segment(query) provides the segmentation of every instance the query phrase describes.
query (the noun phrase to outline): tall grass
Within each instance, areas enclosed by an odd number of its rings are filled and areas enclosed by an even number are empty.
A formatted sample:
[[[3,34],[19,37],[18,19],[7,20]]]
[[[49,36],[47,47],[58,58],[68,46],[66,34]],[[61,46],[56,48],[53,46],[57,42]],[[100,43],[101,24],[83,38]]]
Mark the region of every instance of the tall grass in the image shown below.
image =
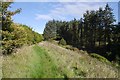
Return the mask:
[[[3,77],[6,78],[48,78],[59,77],[60,74],[59,73],[57,70],[57,67],[56,66],[51,59],[47,53],[44,49],[36,45],[35,46],[29,47],[23,47],[22,49],[18,50],[18,53],[12,54],[8,56],[4,56],[3,67],[2,66],[3,70]]]
[[[63,47],[53,44],[49,42],[42,42],[38,45],[30,46],[26,46],[18,50],[17,53],[6,56],[3,57],[4,61],[3,62],[3,68],[2,66],[3,72],[3,77],[6,78],[85,78],[117,78],[118,76],[118,70],[114,67],[98,60],[98,59],[92,57],[86,54],[82,54],[86,52],[82,52],[80,50],[79,52],[63,48]],[[97,58],[99,58],[98,55]]]

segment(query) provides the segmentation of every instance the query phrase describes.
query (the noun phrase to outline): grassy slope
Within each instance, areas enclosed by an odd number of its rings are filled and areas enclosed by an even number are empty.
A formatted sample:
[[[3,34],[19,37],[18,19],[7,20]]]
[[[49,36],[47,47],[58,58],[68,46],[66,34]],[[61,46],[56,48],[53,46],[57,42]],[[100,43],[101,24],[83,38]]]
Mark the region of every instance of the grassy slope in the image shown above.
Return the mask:
[[[59,77],[59,73],[55,70],[53,69],[56,69],[56,66],[51,59],[44,49],[36,45],[34,46],[28,47],[24,47],[18,51],[19,53],[13,55],[5,56],[4,55],[3,68],[3,77],[8,78],[34,78],[43,77],[41,78],[48,77],[56,77],[54,76],[58,77],[57,76]],[[57,75],[54,75],[55,74]]]
[[[113,78],[118,77],[118,70],[110,65],[105,63],[101,62],[95,58],[90,57],[86,52],[82,51],[72,51],[61,47],[51,43],[47,42],[43,42],[39,44],[41,46],[45,48],[52,59],[54,59],[55,63],[61,71],[62,72],[68,77],[84,77],[91,78],[98,77],[96,78],[100,77],[101,79],[101,77],[105,78],[106,77]]]
[[[0,49],[0,80],[2,77],[2,60],[3,58],[1,54],[2,53]]]
[[[18,50],[18,53],[12,55],[6,56],[3,57],[4,61],[3,62],[3,77],[11,78],[16,77],[16,78],[21,77],[21,78],[32,77],[38,78],[39,77],[45,78],[45,77],[49,78],[54,77],[112,77],[110,78],[118,77],[118,73],[117,69],[112,67],[113,66],[108,65],[105,63],[101,62],[96,59],[92,58],[84,52],[82,51],[78,52],[69,50],[66,49],[51,43],[47,42],[42,42],[38,45],[27,47],[23,47],[23,48]]]

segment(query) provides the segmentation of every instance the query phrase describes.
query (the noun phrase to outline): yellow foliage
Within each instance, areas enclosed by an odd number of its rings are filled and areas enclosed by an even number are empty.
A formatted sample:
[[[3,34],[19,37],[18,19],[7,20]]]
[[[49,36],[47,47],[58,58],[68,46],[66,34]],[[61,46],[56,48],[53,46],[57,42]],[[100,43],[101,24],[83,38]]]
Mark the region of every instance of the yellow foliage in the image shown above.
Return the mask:
[[[27,45],[25,44],[30,45],[31,45],[31,44],[39,42],[43,40],[42,35],[39,34],[33,31],[32,30],[32,29],[25,25],[18,24],[12,23],[10,27],[12,31],[13,32],[5,31],[0,30],[0,33],[2,33],[2,39],[1,44],[2,42],[2,47],[3,53],[7,53],[7,54],[12,52],[14,49],[15,48],[21,47],[23,45]]]

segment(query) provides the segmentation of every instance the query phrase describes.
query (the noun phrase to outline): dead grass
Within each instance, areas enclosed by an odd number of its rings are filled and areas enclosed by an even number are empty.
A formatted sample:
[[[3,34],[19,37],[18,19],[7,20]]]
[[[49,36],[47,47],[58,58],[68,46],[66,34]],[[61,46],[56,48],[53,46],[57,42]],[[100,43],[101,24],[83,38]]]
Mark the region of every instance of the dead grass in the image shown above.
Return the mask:
[[[26,77],[30,77],[29,70],[30,61],[33,56],[33,54],[29,54],[33,52],[32,51],[31,47],[23,47],[16,52],[18,53],[13,53],[12,55],[4,56],[3,59],[3,63],[2,67],[3,73],[3,78],[19,78]]]
[[[87,54],[87,52],[81,50],[79,51],[67,49],[64,48],[55,44],[48,42],[44,41],[38,44],[38,47],[36,44],[35,46],[23,47],[17,51],[17,53],[11,55],[5,56],[3,56],[3,67],[2,65],[3,78],[117,78],[118,76],[118,72],[117,68],[114,67],[109,64],[107,64],[98,60],[95,58],[93,58]]]
[[[95,78],[114,78],[118,77],[118,70],[110,65],[107,64],[89,56],[86,52],[82,51],[78,52],[79,51],[74,51],[66,49],[54,44],[47,42],[43,42],[39,44],[41,46],[45,48],[48,52],[48,53],[53,60],[54,58],[54,61],[57,65],[61,71],[62,73],[63,71],[66,76],[67,74],[67,77],[80,77]]]
[[[3,78],[57,78],[61,77],[61,75],[57,70],[57,68],[55,64],[53,62],[55,61],[52,61],[52,60],[44,49],[39,46],[35,45],[33,46],[27,46],[23,47],[16,52],[18,53],[14,53],[10,55],[6,56],[4,56],[2,70],[3,68]]]

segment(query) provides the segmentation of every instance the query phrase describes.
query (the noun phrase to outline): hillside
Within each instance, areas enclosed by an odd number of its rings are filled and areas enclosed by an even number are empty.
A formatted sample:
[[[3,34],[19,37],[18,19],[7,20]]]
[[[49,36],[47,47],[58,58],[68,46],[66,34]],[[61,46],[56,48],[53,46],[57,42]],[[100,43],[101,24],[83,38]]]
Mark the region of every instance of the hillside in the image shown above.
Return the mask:
[[[118,77],[118,70],[114,67],[113,67],[109,64],[104,63],[99,61],[96,59],[91,57],[84,51],[75,51],[69,50],[55,44],[48,42],[44,41],[36,45],[35,45],[27,47],[25,46],[20,49],[17,50],[17,52],[7,56],[3,56],[3,64],[2,69],[4,79],[5,78],[59,78],[68,78],[75,77],[79,78],[83,77],[92,78],[96,77],[103,78],[107,77],[108,78],[114,78]]]
[[[81,50],[82,51],[76,52],[78,51],[73,51],[63,48],[59,46],[57,46],[54,44],[52,44],[48,42],[43,42],[38,45],[45,47],[44,48],[48,51],[49,55],[53,58],[51,59],[54,59],[56,65],[60,68],[61,72],[63,72],[69,77],[89,77],[87,78],[91,77],[89,78],[93,77],[91,78],[96,77],[117,77],[118,74],[117,69],[114,68],[109,65],[108,65],[105,63],[101,62],[96,59],[91,57],[85,52]]]
[[[1,2],[0,10],[2,10],[1,14],[1,19],[0,24],[2,25],[2,29],[0,30],[0,34],[2,34],[0,42],[1,42],[0,51],[2,56],[0,56],[0,77],[7,78],[74,78],[72,77],[79,78],[114,78],[119,77],[118,71],[120,63],[120,27],[120,23],[115,24],[116,19],[114,16],[113,10],[109,3],[102,7],[98,6],[99,3],[97,3],[97,7],[94,11],[94,8],[89,9],[82,7],[73,7],[79,4],[67,4],[70,10],[61,10],[65,8],[64,4],[58,3],[59,4],[50,3],[45,4],[37,3],[33,3],[29,5],[25,3],[28,6],[23,6],[23,2],[18,4],[16,2],[12,10],[12,2]],[[36,9],[34,13],[38,13],[38,11],[43,12],[42,16],[37,14],[35,19],[33,17],[33,10],[31,9]],[[73,14],[73,11],[78,14],[79,12],[84,11],[77,17],[76,14]],[[17,17],[12,18],[15,15],[20,13],[23,14]],[[53,13],[57,14],[62,11],[62,15],[52,15]],[[44,13],[44,9],[38,9],[44,6],[46,10]],[[49,11],[51,15],[47,15]],[[39,23],[37,18],[41,21]],[[60,4],[64,6],[58,6]],[[56,5],[53,8],[52,5]],[[66,11],[68,11],[66,15]],[[44,19],[47,17],[48,19]],[[20,23],[19,21],[20,18]]]

